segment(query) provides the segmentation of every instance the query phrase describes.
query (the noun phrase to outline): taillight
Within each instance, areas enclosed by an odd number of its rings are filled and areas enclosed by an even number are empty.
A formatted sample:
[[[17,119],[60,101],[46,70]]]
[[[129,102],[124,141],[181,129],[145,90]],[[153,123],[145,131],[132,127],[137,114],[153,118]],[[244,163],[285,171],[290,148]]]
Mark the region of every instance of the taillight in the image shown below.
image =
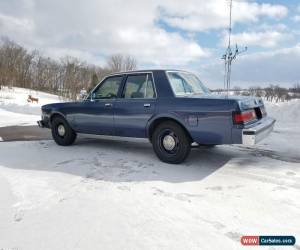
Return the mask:
[[[253,120],[257,118],[256,115],[255,111],[253,110],[248,110],[250,111],[238,112],[234,113],[233,115],[233,119],[234,123],[239,124],[247,123],[248,122]]]

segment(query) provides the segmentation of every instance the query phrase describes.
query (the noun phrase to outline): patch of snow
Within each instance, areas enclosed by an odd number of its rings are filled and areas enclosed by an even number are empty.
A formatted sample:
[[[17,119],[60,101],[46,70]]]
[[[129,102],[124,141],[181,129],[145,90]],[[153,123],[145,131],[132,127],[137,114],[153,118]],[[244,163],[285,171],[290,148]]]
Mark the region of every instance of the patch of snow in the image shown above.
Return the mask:
[[[279,152],[283,155],[290,156],[300,155],[300,131],[299,127],[300,119],[300,99],[295,99],[288,102],[277,102],[279,103],[272,102],[265,102],[266,109],[269,116],[274,117],[276,121],[273,133],[255,147],[262,148],[268,148],[275,151]]]
[[[13,89],[6,88],[0,89],[0,127],[18,125],[18,126],[27,125],[36,125],[36,121],[40,119],[41,111],[40,106],[50,103],[61,102],[62,100],[61,98],[55,95],[50,94],[38,91],[34,91],[29,89],[19,88],[14,87]],[[39,99],[38,103],[35,102],[33,103],[27,101],[29,94]]]
[[[287,125],[290,126],[297,126],[297,121],[300,121],[300,99],[293,99],[287,102],[277,102],[279,103],[273,102],[264,101],[265,104],[268,115],[269,115],[276,118],[277,122],[281,124],[286,127]]]
[[[105,249],[241,249],[240,240],[241,235],[271,235],[290,234],[299,237],[300,231],[298,217],[300,210],[300,164],[281,160],[246,149],[227,146],[220,146],[213,149],[195,149],[185,164],[171,165],[160,162],[155,156],[149,142],[136,142],[80,139],[73,147],[59,147],[52,141],[28,142],[8,142],[0,144],[0,197],[5,195],[5,208],[0,215],[0,225],[1,244],[8,247],[18,247],[22,249],[94,249],[100,246]]]
[[[36,125],[37,120],[40,120],[40,115],[31,115],[18,113],[7,111],[1,108],[0,109],[0,127],[9,126],[17,126],[15,125],[21,126]]]
[[[30,89],[20,88],[14,87],[13,89],[3,88],[0,92],[0,99],[3,105],[12,104],[16,104],[20,106],[35,107],[39,107],[46,104],[54,102],[61,102],[62,100],[61,98],[56,95],[51,94],[39,91],[32,90]],[[34,97],[39,99],[38,103],[35,102],[33,103],[27,101],[28,97],[28,95],[32,95]]]
[[[277,119],[274,133],[254,147],[245,147],[240,145],[193,149],[190,156],[184,164],[171,165],[160,162],[155,155],[149,142],[141,140],[135,141],[79,138],[73,147],[58,147],[53,141],[15,142],[4,142],[0,144],[0,248],[9,249],[15,248],[36,250],[69,249],[189,249],[241,249],[240,236],[245,235],[293,235],[298,239],[300,235],[299,221],[300,205],[300,103],[298,99],[287,103],[266,103],[267,113]],[[36,121],[34,110],[36,104],[22,104],[16,100],[0,107],[0,125]],[[26,114],[11,112],[23,107],[28,110]],[[11,107],[11,111],[2,109]]]

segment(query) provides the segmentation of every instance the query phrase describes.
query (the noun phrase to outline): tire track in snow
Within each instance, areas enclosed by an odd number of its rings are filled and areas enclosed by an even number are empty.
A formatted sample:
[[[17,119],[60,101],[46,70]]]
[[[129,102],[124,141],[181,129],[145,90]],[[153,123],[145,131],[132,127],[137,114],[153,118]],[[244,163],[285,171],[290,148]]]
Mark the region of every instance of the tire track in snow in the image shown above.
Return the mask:
[[[248,152],[254,156],[265,157],[272,158],[270,159],[278,160],[291,163],[300,163],[300,157],[298,156],[285,155],[279,152],[273,150],[257,148],[247,147],[245,146],[233,145],[230,147],[234,147],[237,148],[241,151],[246,152]]]

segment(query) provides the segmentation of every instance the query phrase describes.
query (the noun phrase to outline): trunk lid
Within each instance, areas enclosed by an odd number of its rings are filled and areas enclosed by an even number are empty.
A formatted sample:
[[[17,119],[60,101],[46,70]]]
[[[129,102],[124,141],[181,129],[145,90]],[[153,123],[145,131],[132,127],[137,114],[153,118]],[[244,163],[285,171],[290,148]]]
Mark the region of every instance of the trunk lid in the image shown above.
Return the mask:
[[[266,113],[264,105],[262,98],[258,97],[248,96],[231,96],[219,95],[209,94],[207,95],[193,95],[189,97],[194,98],[208,99],[223,100],[229,100],[229,101],[237,103],[237,109],[235,113],[243,113],[253,111],[255,112],[255,116],[256,118],[246,123],[252,123],[257,121],[261,119],[266,116]]]
[[[241,111],[248,110],[254,108],[256,108],[264,106],[263,100],[261,98],[257,97],[247,96],[248,97],[240,96],[232,96],[234,97],[230,97],[227,99],[235,100],[237,101],[241,110]]]
[[[236,101],[241,111],[247,110],[253,108],[264,106],[263,100],[262,99],[258,97],[248,96],[229,96],[212,94],[207,94],[203,95],[191,95],[187,97],[190,98],[195,98],[208,99],[225,100]]]

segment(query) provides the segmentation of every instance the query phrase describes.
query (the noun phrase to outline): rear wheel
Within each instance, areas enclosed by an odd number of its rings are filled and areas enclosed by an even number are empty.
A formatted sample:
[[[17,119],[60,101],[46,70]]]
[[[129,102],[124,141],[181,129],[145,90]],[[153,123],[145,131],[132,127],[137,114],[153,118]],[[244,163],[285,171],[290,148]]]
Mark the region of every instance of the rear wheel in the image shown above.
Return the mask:
[[[52,136],[55,142],[59,145],[63,146],[67,146],[73,144],[77,136],[73,129],[71,128],[65,119],[59,116],[57,116],[53,118],[51,125]]]
[[[190,148],[191,141],[189,137],[179,124],[174,122],[170,121],[169,122],[165,122],[158,125],[153,134],[152,138],[152,142],[153,148],[156,154],[161,161],[169,163],[176,164],[183,162],[188,156],[190,152],[191,146]]]

